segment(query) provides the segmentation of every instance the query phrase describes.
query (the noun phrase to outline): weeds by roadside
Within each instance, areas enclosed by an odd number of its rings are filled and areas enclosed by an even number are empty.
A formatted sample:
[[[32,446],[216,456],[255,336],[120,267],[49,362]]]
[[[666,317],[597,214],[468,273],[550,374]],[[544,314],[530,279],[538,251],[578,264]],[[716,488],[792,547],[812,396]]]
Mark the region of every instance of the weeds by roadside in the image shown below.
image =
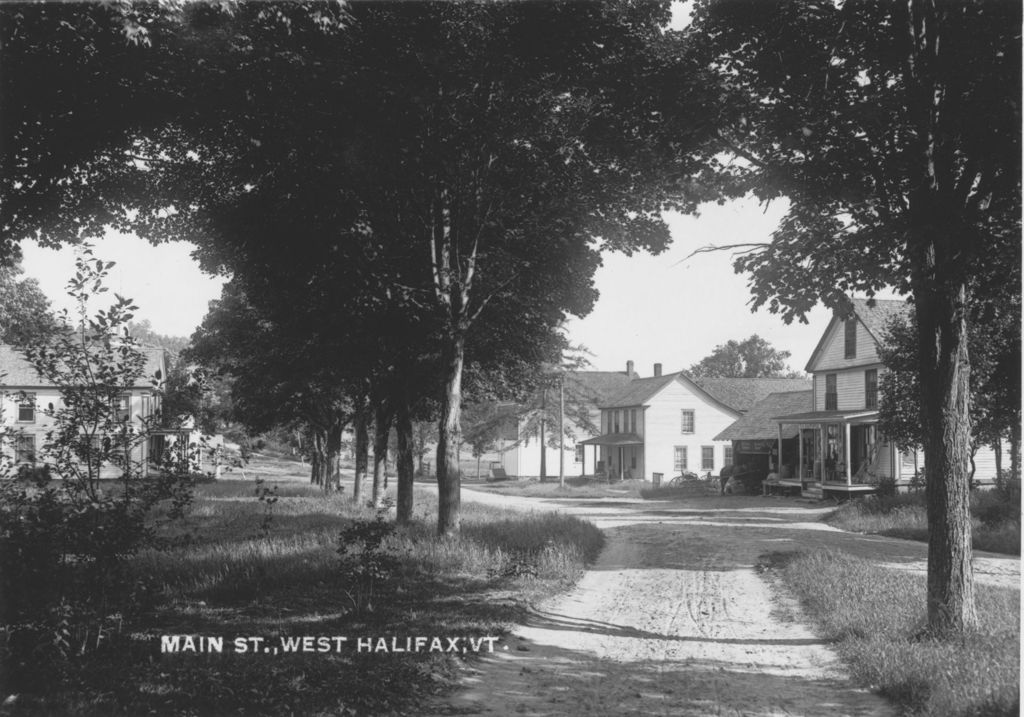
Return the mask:
[[[852,500],[844,504],[826,518],[826,522],[842,529],[855,532],[872,533],[915,540],[928,541],[928,531],[924,492]],[[971,495],[972,535],[974,549],[1017,555],[1021,554],[1021,520],[1019,492],[1015,501],[1000,490],[974,490]]]
[[[953,639],[937,639],[921,635],[925,620],[925,580],[923,576],[878,567],[871,562],[834,552],[805,553],[768,556],[787,587],[797,595],[824,638],[833,642],[858,684],[878,691],[898,704],[906,713],[926,717],[964,717],[968,715],[1013,716],[1019,715],[1020,641],[1019,591],[987,587],[976,594],[980,625],[978,632]]]
[[[155,593],[155,607],[102,649],[85,657],[69,659],[64,674],[54,676],[47,691],[21,695],[9,706],[11,715],[68,714],[377,714],[413,710],[420,699],[448,688],[461,654],[357,654],[354,648],[320,654],[233,654],[231,641],[238,636],[260,636],[272,642],[288,636],[321,635],[364,636],[479,636],[500,634],[531,602],[574,581],[600,549],[602,537],[596,527],[572,517],[512,513],[465,503],[462,537],[443,541],[434,536],[436,497],[419,493],[416,523],[365,538],[359,525],[375,524],[375,513],[337,495],[325,496],[317,489],[294,482],[279,483],[271,522],[263,524],[265,505],[253,495],[251,481],[224,481],[201,486],[183,521],[156,520],[156,529],[171,549],[144,551],[126,563],[132,573],[146,576]],[[160,654],[160,635],[224,636],[227,647],[223,654]],[[346,562],[338,555],[339,538],[345,530],[355,556],[369,548],[369,559]],[[346,591],[359,602],[367,596],[373,609],[354,609]],[[359,581],[372,576],[372,591]]]

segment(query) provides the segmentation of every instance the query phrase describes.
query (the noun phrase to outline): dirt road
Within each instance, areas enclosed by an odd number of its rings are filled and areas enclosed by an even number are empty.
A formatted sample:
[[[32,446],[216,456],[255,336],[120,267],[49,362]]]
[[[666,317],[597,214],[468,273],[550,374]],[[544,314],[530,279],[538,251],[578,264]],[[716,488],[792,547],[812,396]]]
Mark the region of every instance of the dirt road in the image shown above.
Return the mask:
[[[758,557],[772,551],[833,548],[872,558],[895,568],[924,571],[926,549],[921,543],[846,533],[817,522],[824,511],[797,500],[745,497],[699,498],[684,502],[592,500],[549,500],[499,496],[464,490],[463,500],[542,510],[559,510],[592,520],[607,533],[607,548],[573,591],[540,605],[526,624],[517,627],[504,649],[486,658],[477,670],[468,670],[461,689],[434,708],[434,714],[544,715],[894,715],[887,701],[849,684],[834,653],[803,623],[797,605],[774,594],[757,572]],[[985,555],[976,559],[976,575],[980,584],[1019,585],[1019,559]]]

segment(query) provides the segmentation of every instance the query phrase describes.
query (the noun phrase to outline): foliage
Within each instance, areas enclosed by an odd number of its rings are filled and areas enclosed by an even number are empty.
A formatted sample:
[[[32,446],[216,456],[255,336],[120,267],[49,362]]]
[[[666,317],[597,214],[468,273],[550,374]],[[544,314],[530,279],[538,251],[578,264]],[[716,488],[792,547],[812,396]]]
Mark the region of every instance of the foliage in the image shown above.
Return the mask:
[[[786,215],[768,244],[740,244],[735,269],[751,273],[752,307],[765,305],[788,321],[804,316],[819,300],[844,315],[851,311],[847,297],[894,288],[901,294],[911,294],[919,330],[920,423],[924,431],[930,503],[929,617],[935,629],[969,630],[976,621],[967,512],[969,473],[969,313],[975,286],[1020,244],[1021,154],[1020,146],[1021,10],[1019,3],[962,2],[956,3],[855,1],[831,4],[783,0],[772,2],[705,2],[697,3],[692,24],[678,38],[678,64],[712,94],[707,99],[717,138],[703,150],[704,166],[724,197],[752,193],[764,201],[785,197],[790,202]],[[1008,290],[1020,295],[1019,273]]]
[[[978,302],[972,312],[969,337],[972,443],[974,450],[1010,438],[1020,423],[1020,372],[1008,366],[1020,366],[1020,306],[1018,293],[1016,303],[1011,295],[993,312],[987,303]],[[881,359],[888,369],[880,378],[879,429],[903,449],[923,447],[924,437],[920,418],[920,383],[917,377],[918,351],[917,321],[912,316],[894,319],[887,327],[887,334],[879,351]]]
[[[397,532],[392,550],[400,559],[400,577],[377,594],[374,612],[346,611],[337,550],[338,533],[358,520],[373,522],[374,513],[335,494],[325,495],[296,472],[297,463],[257,458],[254,469],[280,486],[273,527],[268,535],[253,534],[262,513],[249,481],[223,481],[199,486],[183,520],[167,522],[158,514],[153,526],[168,548],[143,550],[125,564],[132,576],[148,576],[155,588],[156,608],[106,643],[106,648],[69,660],[65,673],[41,673],[39,689],[21,691],[13,712],[26,715],[69,714],[98,717],[115,714],[243,714],[248,715],[425,713],[424,704],[458,676],[461,657],[400,653],[377,656],[356,652],[354,636],[397,635],[503,636],[531,603],[573,582],[600,549],[601,533],[593,525],[562,515],[529,516],[467,504],[463,538],[438,540],[430,516],[420,509],[412,526]],[[230,636],[221,655],[165,654],[153,659],[163,634],[220,634],[210,625],[231,625],[231,634],[276,637],[309,634],[353,636],[339,652],[278,655],[233,654]],[[502,578],[514,555],[529,557],[535,578],[527,575]]]
[[[74,12],[22,10],[16,29],[31,26],[36,32],[4,39],[5,58],[36,71],[11,80],[14,99],[33,97],[32,86],[60,86],[63,69],[82,86],[81,94],[60,94],[61,102],[14,118],[13,155],[22,171],[0,204],[20,208],[11,232],[30,226],[48,242],[62,242],[77,213],[88,214],[84,233],[113,222],[155,241],[201,237],[199,256],[206,268],[231,273],[250,302],[279,310],[266,318],[292,329],[292,348],[317,359],[316,371],[338,366],[353,401],[371,394],[414,404],[425,395],[439,406],[440,530],[458,530],[458,478],[447,474],[457,450],[462,376],[486,375],[494,385],[510,385],[557,352],[557,327],[567,315],[587,313],[596,297],[592,284],[601,249],[661,251],[669,236],[660,216],[667,184],[685,170],[670,151],[683,143],[660,133],[665,122],[638,89],[655,58],[649,52],[670,17],[668,4],[356,4],[344,11],[299,3],[260,5],[139,7],[150,43],[139,51],[95,52],[123,38],[111,10],[92,9],[84,40],[61,32]],[[123,111],[111,125],[76,138],[76,155],[37,165],[23,159],[50,155],[66,125],[56,120],[76,110],[75,102],[103,105],[107,88]],[[39,194],[58,197],[62,211],[39,221]],[[63,56],[31,38],[53,25]],[[89,51],[86,74],[62,59]],[[127,53],[135,75],[116,75]],[[687,135],[708,131],[689,124]],[[45,138],[32,128],[51,126]]]
[[[928,541],[928,527],[924,495],[920,493],[881,495],[847,502],[827,517],[830,524],[845,530],[885,535],[920,541]],[[974,549],[1020,555],[1020,502],[1019,487],[1000,488],[973,490],[970,499],[972,522],[972,541]]]
[[[35,337],[46,334],[54,330],[56,326],[48,298],[44,295],[35,279],[21,276],[20,266],[16,265],[10,267],[0,267],[0,342],[17,346],[23,345]]]
[[[509,421],[515,421],[515,416],[498,404],[492,403],[467,404],[461,415],[462,425],[462,440],[470,446],[472,456],[477,458],[495,449],[503,431],[507,426]]]
[[[47,422],[45,440],[35,458],[50,469],[34,472],[32,481],[0,480],[0,551],[3,603],[4,644],[0,647],[11,670],[3,677],[13,685],[38,686],[38,680],[71,656],[99,649],[136,610],[147,608],[147,581],[125,573],[124,561],[152,541],[152,532],[146,524],[147,515],[163,500],[172,516],[180,513],[188,504],[193,481],[187,455],[166,455],[160,474],[148,475],[139,453],[156,421],[151,415],[134,419],[124,413],[118,399],[139,385],[146,360],[125,329],[134,308],[130,300],[118,296],[111,307],[87,317],[88,301],[104,292],[103,280],[112,264],[94,258],[87,249],[79,253],[76,276],[68,283],[69,293],[78,305],[78,325],[71,325],[65,312],[63,329],[31,338],[23,349],[26,358],[43,380],[58,388],[61,405],[49,405],[41,411]],[[161,376],[153,376],[152,392],[159,395]],[[111,467],[117,473],[114,482],[104,478]],[[48,482],[51,472],[59,483]],[[18,432],[8,430],[9,440]]]
[[[920,607],[925,593],[924,578],[911,572],[879,567],[871,562],[837,552],[818,552],[775,557],[784,585],[795,593],[826,640],[833,644],[858,684],[879,691],[898,705],[904,713],[932,717],[967,717],[971,715],[1017,715],[1019,711],[1020,629],[1018,590],[992,587],[978,594],[979,629],[952,639],[938,638],[921,631],[925,616]]]
[[[339,537],[340,546],[337,551],[341,557],[340,570],[345,587],[344,591],[356,612],[373,611],[375,602],[384,583],[392,577],[400,563],[398,556],[393,551],[393,546],[386,544],[395,532],[395,525],[380,514],[372,521],[358,520],[342,531]]]
[[[787,363],[791,352],[773,348],[768,341],[755,334],[742,341],[730,340],[724,344],[717,346],[711,354],[689,368],[687,372],[691,377],[700,378],[739,377],[747,378],[770,377],[798,377],[799,373],[789,370]]]

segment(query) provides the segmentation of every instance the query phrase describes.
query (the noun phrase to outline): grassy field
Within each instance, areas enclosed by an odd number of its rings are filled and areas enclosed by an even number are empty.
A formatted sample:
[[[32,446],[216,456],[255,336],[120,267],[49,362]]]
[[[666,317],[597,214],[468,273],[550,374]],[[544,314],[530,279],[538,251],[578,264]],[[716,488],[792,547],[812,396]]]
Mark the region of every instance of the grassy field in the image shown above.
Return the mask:
[[[473,658],[458,652],[387,653],[357,651],[357,637],[398,637],[400,647],[408,636],[473,638],[501,635],[530,602],[569,586],[599,552],[603,538],[595,527],[572,517],[514,513],[464,503],[462,537],[451,541],[435,538],[436,497],[417,493],[417,522],[386,537],[381,549],[368,554],[379,562],[357,562],[346,573],[338,552],[340,532],[362,520],[373,521],[373,511],[352,506],[345,494],[326,497],[304,483],[305,466],[281,462],[251,465],[221,481],[201,486],[184,520],[157,519],[157,529],[168,548],[145,551],[131,560],[129,570],[147,585],[153,604],[95,651],[68,660],[61,675],[41,675],[38,685],[20,685],[18,698],[0,714],[336,715],[412,713],[424,697],[448,688],[459,660]],[[199,635],[225,638],[223,654],[161,654],[161,635]],[[306,636],[349,637],[349,643],[332,642],[330,652],[284,652],[282,639]],[[263,646],[283,647],[275,651],[235,653],[235,639],[261,637]],[[276,487],[272,503],[255,498],[255,475]],[[368,566],[381,574],[371,595],[359,572]]]
[[[770,563],[787,587],[795,593],[826,639],[832,641],[858,684],[880,692],[895,702],[904,714],[924,717],[1013,716],[1019,715],[1020,651],[1020,591],[988,587],[977,590],[977,606],[981,625],[977,632],[955,639],[936,639],[925,634],[925,577],[918,575],[880,568],[866,561],[838,553],[790,554],[772,555]]]
[[[871,533],[922,541],[928,541],[927,517],[923,493],[911,493],[885,497],[855,500],[844,504],[826,518],[826,522],[842,529],[856,532]],[[974,549],[1020,555],[1021,551],[1020,499],[996,490],[975,490],[971,495],[972,529]]]

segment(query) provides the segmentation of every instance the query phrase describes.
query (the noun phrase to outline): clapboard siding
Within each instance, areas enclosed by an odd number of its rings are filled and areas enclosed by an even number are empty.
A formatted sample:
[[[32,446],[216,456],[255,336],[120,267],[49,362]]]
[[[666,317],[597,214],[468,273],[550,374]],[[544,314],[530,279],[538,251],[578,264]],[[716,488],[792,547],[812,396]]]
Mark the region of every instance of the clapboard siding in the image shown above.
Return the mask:
[[[861,321],[857,319],[857,355],[850,359],[845,358],[845,345],[844,322],[833,318],[827,330],[826,338],[819,354],[808,368],[809,372],[828,372],[880,362],[876,344],[874,339]]]
[[[830,371],[824,371],[814,376],[814,382],[815,410],[826,410],[826,403],[825,398],[827,387],[826,374],[836,374],[837,401],[837,410],[861,410],[866,408],[865,375],[867,370],[874,369],[878,371],[880,383],[884,367],[880,364],[853,369]]]
[[[718,404],[704,397],[700,391],[686,384],[684,379],[678,379],[667,385],[648,401],[649,405],[644,413],[646,466],[643,477],[651,480],[653,473],[661,473],[666,479],[676,475],[674,468],[674,446],[686,446],[688,454],[688,470],[701,473],[701,446],[714,446],[714,473],[718,472],[723,464],[725,446],[732,445],[727,441],[714,441],[713,437],[722,431],[739,417],[739,413],[725,410]],[[681,430],[681,409],[694,409],[694,434],[683,434]]]

